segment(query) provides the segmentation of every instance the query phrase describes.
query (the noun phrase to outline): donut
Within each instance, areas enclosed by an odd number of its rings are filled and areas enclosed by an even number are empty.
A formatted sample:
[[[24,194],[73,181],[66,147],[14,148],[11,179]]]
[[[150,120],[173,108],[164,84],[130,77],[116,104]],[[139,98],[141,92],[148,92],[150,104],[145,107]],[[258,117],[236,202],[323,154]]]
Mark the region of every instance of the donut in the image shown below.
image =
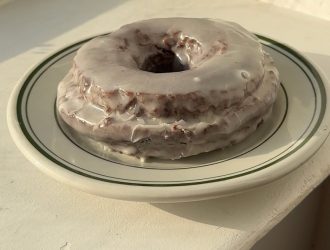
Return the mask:
[[[276,98],[279,85],[279,74],[270,55],[264,51],[257,37],[237,24],[231,22],[198,18],[160,18],[140,21],[126,25],[111,33],[94,38],[80,47],[75,56],[70,70],[58,86],[57,97],[57,108],[59,116],[69,128],[82,135],[104,144],[111,150],[141,158],[152,157],[167,159],[177,159],[226,147],[238,143],[255,131],[260,123],[270,115]]]

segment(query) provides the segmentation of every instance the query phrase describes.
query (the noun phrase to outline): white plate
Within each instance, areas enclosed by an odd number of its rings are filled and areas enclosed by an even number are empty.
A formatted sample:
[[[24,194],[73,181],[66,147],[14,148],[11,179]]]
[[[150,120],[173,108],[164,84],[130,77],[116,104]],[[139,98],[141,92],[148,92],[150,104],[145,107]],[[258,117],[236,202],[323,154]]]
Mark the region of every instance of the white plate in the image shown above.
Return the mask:
[[[113,153],[110,160],[104,159],[97,151],[91,152],[65,134],[58,121],[55,110],[56,86],[69,69],[76,51],[86,40],[67,47],[47,58],[28,73],[17,86],[11,96],[8,108],[8,122],[11,134],[16,144],[26,157],[42,171],[63,182],[88,192],[108,197],[130,200],[154,202],[173,202],[206,199],[236,193],[274,180],[292,171],[315,152],[325,140],[328,134],[329,119],[327,102],[328,92],[324,79],[312,64],[298,53],[284,45],[267,38],[259,36],[266,49],[273,57],[281,75],[281,86],[271,119],[261,125],[257,131],[242,143],[233,147],[175,161],[161,161],[153,160],[142,164],[136,159]]]

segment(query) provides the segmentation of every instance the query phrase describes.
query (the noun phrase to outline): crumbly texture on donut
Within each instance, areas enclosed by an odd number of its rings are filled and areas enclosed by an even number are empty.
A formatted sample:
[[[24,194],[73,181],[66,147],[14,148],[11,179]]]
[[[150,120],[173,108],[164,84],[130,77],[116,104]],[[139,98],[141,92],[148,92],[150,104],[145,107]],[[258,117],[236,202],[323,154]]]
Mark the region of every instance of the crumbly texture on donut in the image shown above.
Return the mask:
[[[279,84],[279,75],[271,57],[263,49],[257,38],[237,24],[217,20],[186,18],[166,18],[141,21],[127,25],[108,35],[98,37],[88,42],[80,48],[75,57],[72,69],[58,86],[57,107],[61,118],[75,131],[106,143],[114,150],[140,157],[156,157],[168,159],[175,159],[213,150],[237,143],[250,135],[271,111]],[[180,66],[171,66],[174,57],[180,60]],[[178,72],[167,72],[171,70]]]

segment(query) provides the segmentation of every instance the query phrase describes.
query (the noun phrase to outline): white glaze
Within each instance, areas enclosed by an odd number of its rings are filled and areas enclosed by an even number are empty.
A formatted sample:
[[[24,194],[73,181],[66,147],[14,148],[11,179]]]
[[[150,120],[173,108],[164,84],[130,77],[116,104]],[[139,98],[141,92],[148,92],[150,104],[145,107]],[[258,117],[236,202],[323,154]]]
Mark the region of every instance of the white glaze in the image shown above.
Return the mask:
[[[73,124],[70,115],[74,113],[74,120],[81,122],[72,126],[83,134],[88,134],[92,133],[98,139],[105,138],[121,142],[110,146],[114,150],[126,153],[130,152],[142,156],[152,155],[161,158],[177,158],[208,151],[231,144],[232,141],[238,142],[242,140],[254,131],[260,121],[268,116],[275,99],[279,81],[278,76],[270,58],[267,56],[265,67],[265,75],[263,81],[255,92],[249,97],[244,100],[240,106],[234,106],[225,110],[220,110],[216,112],[210,111],[201,114],[197,117],[184,120],[176,120],[173,118],[150,118],[143,116],[138,118],[128,111],[124,113],[113,112],[109,113],[104,112],[100,107],[89,102],[85,101],[82,106],[77,105],[75,110],[73,110],[72,102],[82,99],[82,96],[76,96],[72,99],[62,98],[58,95],[58,108],[64,120],[69,124]],[[168,138],[173,134],[173,128],[174,124],[181,131],[187,131],[193,134],[194,140],[188,144],[180,147],[171,145],[166,146]],[[147,149],[141,154],[134,146],[130,145],[123,151],[124,143],[137,143],[143,139],[155,136],[156,135],[162,135],[162,139],[153,140],[153,146]],[[60,85],[62,90],[65,85],[69,92],[62,93],[66,96],[74,96],[70,92],[77,93],[77,86],[68,75]],[[220,128],[217,132],[203,135],[203,131],[211,126],[216,126]],[[107,122],[110,117],[112,122]],[[259,119],[252,119],[257,116]],[[248,129],[241,129],[248,126]],[[90,109],[94,108],[94,112]]]
[[[218,58],[214,54],[212,58],[199,63],[198,67],[183,72],[158,74],[136,70],[136,84],[125,82],[119,87],[113,83],[112,74],[118,75],[116,71],[105,70],[104,66],[109,66],[109,54],[118,56],[117,52],[108,54],[100,53],[99,49],[104,52],[102,47],[108,38],[113,40],[112,36],[97,38],[83,47],[75,58],[75,67],[68,74],[59,85],[57,106],[60,114],[64,121],[80,133],[90,135],[99,140],[109,140],[113,142],[108,145],[114,150],[136,155],[140,157],[151,156],[174,159],[220,148],[241,141],[255,130],[259,122],[268,115],[275,100],[279,81],[278,73],[270,56],[263,51],[260,44],[256,42],[255,37],[236,25],[229,23],[221,23],[219,34],[225,34],[228,39],[233,37],[227,34],[241,34],[245,38],[239,37],[228,45],[228,50]],[[84,73],[91,72],[104,81],[103,91],[118,88],[120,93],[124,93],[123,98],[119,95],[108,99],[108,106],[113,107],[129,103],[130,99],[125,95],[125,91],[156,90],[156,88],[148,88],[148,83],[142,84],[140,76],[146,74],[153,80],[159,94],[163,91],[169,94],[174,94],[195,90],[207,97],[211,86],[217,90],[224,89],[228,90],[223,98],[228,98],[228,107],[209,108],[204,112],[183,118],[173,117],[153,117],[147,112],[141,116],[136,116],[139,110],[139,104],[125,111],[104,109],[95,103],[95,97],[95,92],[91,91],[91,86],[95,85],[94,80],[90,83],[83,82],[87,89],[81,92],[80,82],[91,75],[77,75],[76,69],[81,67],[80,63],[92,70],[83,69]],[[154,98],[143,107],[148,111],[160,105]],[[211,21],[203,19],[193,19],[193,22],[201,23],[202,27]],[[228,53],[229,63],[223,66],[220,58]],[[105,64],[91,65],[96,60],[100,60],[100,56],[104,56]],[[153,78],[158,75],[169,80],[166,84]],[[202,29],[199,36],[207,41],[203,36],[209,37],[209,33]],[[119,35],[126,32],[127,26],[113,33]],[[173,83],[171,79],[181,83],[179,87],[171,89]],[[152,138],[150,145],[141,145],[141,141]],[[212,104],[215,98],[223,97],[219,95],[211,96],[207,100]],[[216,79],[209,79],[213,73],[219,73]],[[156,19],[162,25],[169,25],[164,23],[165,19]],[[204,132],[211,127],[216,127],[216,131]],[[188,75],[192,82],[183,82]],[[106,86],[105,82],[105,74],[110,80]],[[126,56],[116,59],[129,61]],[[216,72],[216,63],[219,63],[219,72]],[[207,42],[200,47],[205,48],[209,46]],[[236,103],[232,100],[238,97],[240,101]],[[174,19],[185,22],[189,19]],[[219,27],[212,22],[211,27]],[[239,64],[231,64],[235,59]],[[88,51],[91,58],[88,63]],[[110,69],[117,69],[114,64]],[[103,81],[96,80],[98,85]],[[110,47],[103,48],[110,51]],[[256,84],[255,79],[260,79]],[[134,28],[142,24],[138,23]],[[249,66],[243,67],[244,63]],[[232,83],[229,77],[233,78]],[[240,62],[240,52],[242,57]]]
[[[166,18],[141,21],[127,25],[108,35],[96,38],[82,46],[74,59],[75,65],[83,75],[105,91],[112,91],[118,89],[135,92],[158,94],[184,94],[197,91],[223,90],[238,89],[244,90],[247,82],[241,75],[241,71],[248,72],[251,79],[259,78],[264,74],[262,65],[264,58],[261,46],[256,37],[238,25],[230,22],[193,18]],[[156,74],[140,70],[134,58],[138,58],[140,62],[154,52],[147,44],[155,44],[164,47],[162,40],[164,34],[172,34],[180,31],[179,40],[187,36],[196,40],[201,44],[200,52],[191,59],[187,58],[187,48],[180,49],[175,47],[171,50],[190,64],[190,70],[180,72]],[[150,40],[142,46],[138,45],[135,29],[150,36]],[[211,52],[212,46],[218,46],[220,41],[228,45],[223,54],[219,52],[215,53]],[[127,50],[123,51],[118,47],[123,45],[124,38],[128,41]],[[199,81],[194,81],[195,77],[199,77]]]

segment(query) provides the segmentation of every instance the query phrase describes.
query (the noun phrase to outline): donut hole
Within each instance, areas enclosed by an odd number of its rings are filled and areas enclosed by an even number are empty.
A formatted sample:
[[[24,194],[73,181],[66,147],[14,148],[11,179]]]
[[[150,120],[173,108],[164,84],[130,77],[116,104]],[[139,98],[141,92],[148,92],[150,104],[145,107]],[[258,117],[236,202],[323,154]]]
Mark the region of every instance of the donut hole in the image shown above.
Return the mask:
[[[164,73],[179,72],[187,70],[189,70],[189,65],[184,64],[180,59],[174,52],[170,50],[163,49],[154,54],[153,54],[149,56],[144,60],[140,66],[139,65],[140,70],[155,73]]]

